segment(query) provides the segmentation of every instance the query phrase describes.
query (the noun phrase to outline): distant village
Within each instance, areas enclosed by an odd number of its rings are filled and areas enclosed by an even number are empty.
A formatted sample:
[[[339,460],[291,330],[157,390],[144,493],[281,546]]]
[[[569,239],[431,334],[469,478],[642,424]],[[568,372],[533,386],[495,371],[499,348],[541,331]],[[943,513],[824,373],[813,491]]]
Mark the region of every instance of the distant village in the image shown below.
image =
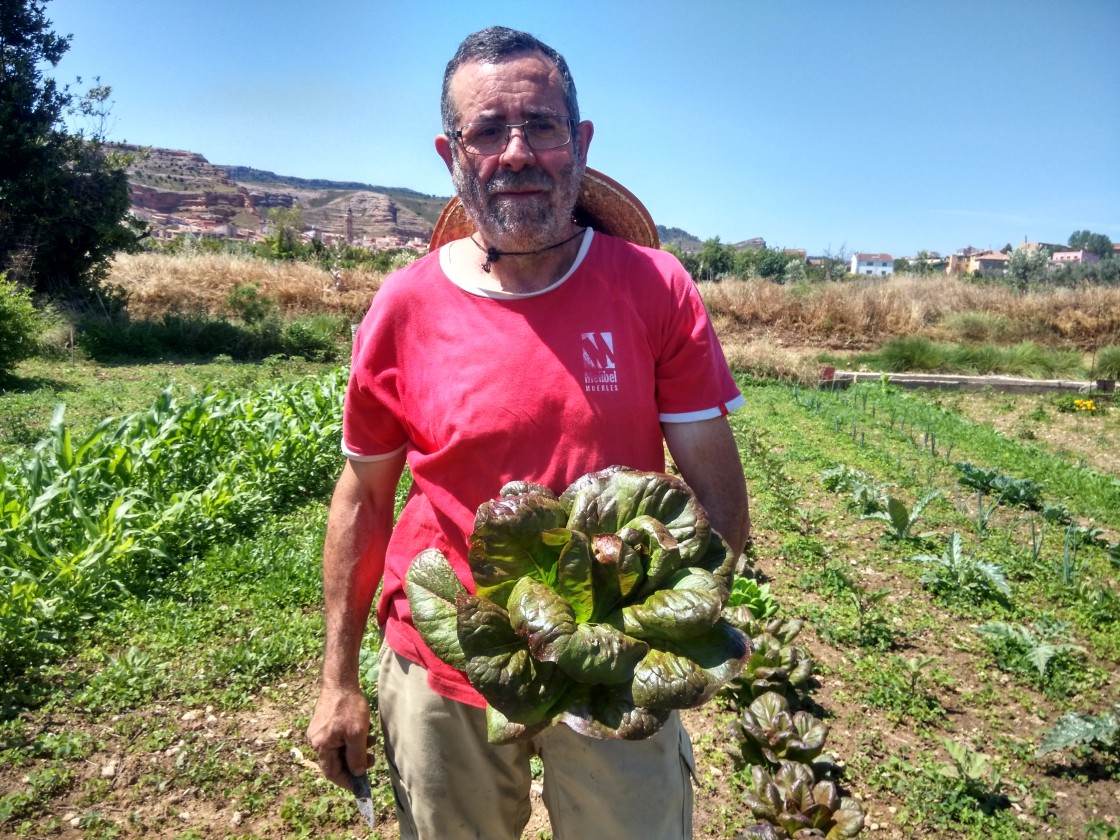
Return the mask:
[[[149,224],[152,238],[158,241],[170,241],[182,236],[191,236],[206,239],[224,239],[254,243],[264,241],[272,235],[274,226],[267,216],[261,219],[260,225],[254,228],[242,227],[220,219],[210,219],[200,216],[185,217],[141,208],[134,205],[132,209],[133,215]],[[403,249],[424,253],[428,250],[428,239],[416,236],[387,235],[373,236],[355,234],[353,210],[347,206],[343,230],[339,232],[323,230],[311,227],[300,232],[299,237],[304,244],[317,241],[328,247],[342,245],[364,248],[373,251]]]
[[[998,251],[966,247],[951,255],[943,256],[936,252],[920,252],[918,256],[905,258],[908,266],[922,265],[926,270],[954,275],[963,274],[987,274],[1006,270],[1014,249],[1009,245]],[[1031,254],[1044,250],[1050,254],[1050,264],[1054,266],[1097,263],[1101,260],[1098,254],[1084,250],[1068,250],[1066,246],[1039,242],[1024,242],[1017,247]],[[856,253],[851,256],[849,272],[854,275],[884,276],[894,273],[896,260],[889,254],[881,253]],[[1113,245],[1113,254],[1120,257],[1120,243]],[[811,265],[814,258],[808,258]]]

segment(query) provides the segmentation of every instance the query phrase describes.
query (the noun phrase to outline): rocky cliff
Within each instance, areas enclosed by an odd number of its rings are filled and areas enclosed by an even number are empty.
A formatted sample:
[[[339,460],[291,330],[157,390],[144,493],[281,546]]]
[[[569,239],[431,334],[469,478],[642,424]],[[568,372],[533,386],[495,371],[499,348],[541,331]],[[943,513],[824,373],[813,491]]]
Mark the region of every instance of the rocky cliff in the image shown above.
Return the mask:
[[[278,176],[240,167],[232,168],[245,179],[267,174],[264,184],[253,180],[233,180],[227,170],[213,165],[200,154],[188,151],[126,147],[136,155],[128,171],[133,212],[150,224],[157,239],[188,233],[252,239],[261,235],[271,208],[297,208],[302,212],[306,233],[331,241],[340,240],[380,247],[426,242],[434,224],[387,193],[341,185],[293,179],[290,185]],[[430,215],[431,208],[441,206],[442,200],[427,197],[421,202],[409,195],[405,199]]]

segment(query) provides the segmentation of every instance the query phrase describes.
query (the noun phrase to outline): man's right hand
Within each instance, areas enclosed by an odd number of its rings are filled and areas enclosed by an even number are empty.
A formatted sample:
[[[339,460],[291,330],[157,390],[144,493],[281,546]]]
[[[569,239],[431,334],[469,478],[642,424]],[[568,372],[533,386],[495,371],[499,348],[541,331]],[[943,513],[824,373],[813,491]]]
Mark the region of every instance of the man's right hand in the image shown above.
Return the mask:
[[[318,762],[326,778],[349,791],[350,785],[347,769],[359,775],[365,772],[371,763],[369,751],[375,740],[370,733],[370,711],[368,702],[360,689],[323,686],[306,734],[318,757]],[[345,767],[342,760],[345,755]]]

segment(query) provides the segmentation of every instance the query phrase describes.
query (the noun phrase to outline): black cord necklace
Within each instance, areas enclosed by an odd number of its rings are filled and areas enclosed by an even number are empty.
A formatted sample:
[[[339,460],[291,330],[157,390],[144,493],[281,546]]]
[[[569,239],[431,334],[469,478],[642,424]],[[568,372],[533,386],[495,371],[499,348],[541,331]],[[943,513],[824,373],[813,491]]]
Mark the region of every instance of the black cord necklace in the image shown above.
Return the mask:
[[[545,247],[533,250],[517,252],[507,251],[501,251],[493,247],[485,247],[475,240],[473,234],[469,237],[471,242],[480,250],[486,252],[486,260],[480,265],[484,272],[490,273],[492,263],[499,261],[501,256],[521,256],[542,253],[562,246],[573,240],[585,232],[585,227],[571,236],[561,241]]]

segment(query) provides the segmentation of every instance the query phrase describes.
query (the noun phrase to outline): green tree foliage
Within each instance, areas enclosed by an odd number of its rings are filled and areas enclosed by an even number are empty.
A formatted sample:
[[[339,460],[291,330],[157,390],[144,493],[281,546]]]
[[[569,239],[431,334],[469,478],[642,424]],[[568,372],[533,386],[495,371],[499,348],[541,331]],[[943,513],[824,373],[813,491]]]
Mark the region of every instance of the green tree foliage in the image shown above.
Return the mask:
[[[1050,253],[1045,249],[1030,251],[1024,248],[1018,248],[1011,253],[1006,272],[1008,278],[1014,286],[1021,289],[1044,281],[1049,268]]]
[[[695,276],[697,280],[718,280],[733,272],[735,253],[733,246],[722,244],[718,236],[704,241],[698,256],[699,264],[699,276]]]
[[[270,234],[266,240],[271,258],[285,260],[295,260],[303,256],[307,251],[301,240],[301,235],[304,229],[303,211],[296,207],[277,207],[269,210],[267,214],[270,226]]]
[[[103,131],[110,89],[98,83],[84,95],[76,96],[42,73],[45,66],[55,67],[68,49],[70,38],[55,34],[45,14],[45,0],[0,0],[0,51],[4,68],[0,77],[0,239],[0,267],[14,280],[40,292],[67,297],[88,297],[96,291],[114,252],[135,247],[141,233],[137,223],[124,223],[129,209],[128,181],[124,170],[128,159],[106,147]],[[70,132],[64,123],[65,116],[92,119],[96,124],[90,132]]]
[[[1110,258],[1112,254],[1112,242],[1106,234],[1094,233],[1088,230],[1080,230],[1073,233],[1069,236],[1068,244],[1071,250],[1084,250],[1096,254],[1102,258]]]
[[[0,353],[0,381],[12,374],[17,362],[34,355],[39,334],[42,328],[41,318],[30,299],[30,292],[6,278],[4,274],[0,273]]]

